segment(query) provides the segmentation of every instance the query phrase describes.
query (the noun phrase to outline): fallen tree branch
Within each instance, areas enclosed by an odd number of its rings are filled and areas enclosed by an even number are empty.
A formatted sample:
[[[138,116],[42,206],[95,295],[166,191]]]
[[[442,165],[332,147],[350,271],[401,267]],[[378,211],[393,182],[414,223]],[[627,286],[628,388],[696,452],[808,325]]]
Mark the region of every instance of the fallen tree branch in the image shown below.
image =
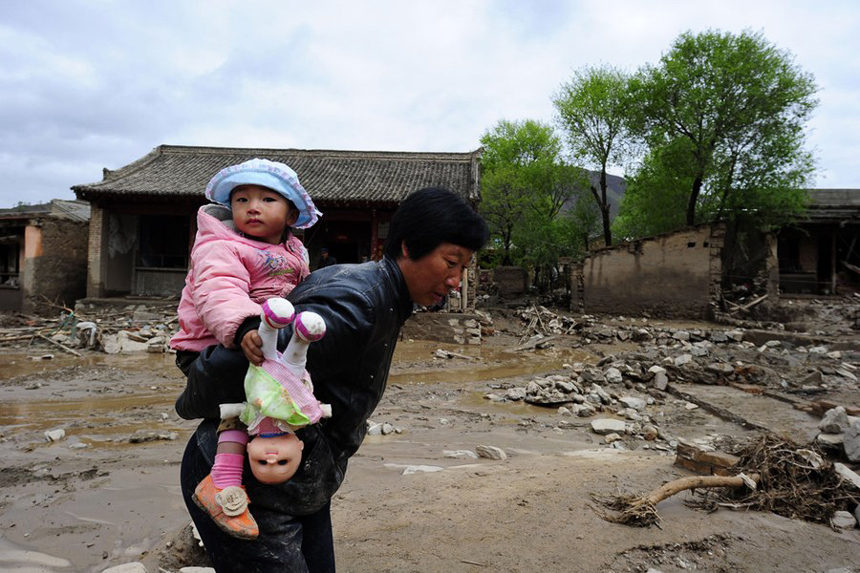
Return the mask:
[[[662,501],[682,491],[703,488],[734,487],[732,488],[746,487],[755,488],[760,479],[760,474],[745,475],[741,474],[737,476],[690,476],[671,481],[643,496],[635,497],[622,497],[608,504],[611,509],[620,511],[619,516],[603,515],[607,520],[617,523],[640,526],[646,526],[658,523],[660,519],[655,506]]]
[[[80,353],[60,343],[53,340],[42,334],[38,333],[37,332],[36,336],[49,342],[57,346],[63,350],[78,357],[82,357]]]
[[[738,306],[734,309],[728,314],[733,314],[738,311],[747,311],[754,306],[755,306],[763,301],[768,298],[767,294],[758,297],[752,301],[742,306]]]

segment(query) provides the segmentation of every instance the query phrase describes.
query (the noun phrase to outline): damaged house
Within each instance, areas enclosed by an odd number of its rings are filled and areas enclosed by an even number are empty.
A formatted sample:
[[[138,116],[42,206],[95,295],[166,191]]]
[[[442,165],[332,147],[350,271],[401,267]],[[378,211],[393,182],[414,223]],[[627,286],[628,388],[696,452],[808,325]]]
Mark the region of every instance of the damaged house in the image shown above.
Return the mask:
[[[810,191],[810,204],[804,216],[778,233],[778,247],[779,290],[784,293],[793,293],[822,295],[839,293],[840,287],[860,286],[860,190],[850,189],[819,189]]]
[[[24,205],[9,209],[0,209],[0,310],[39,313],[47,304],[71,306],[86,293],[86,271],[88,232],[90,208],[86,202],[55,199],[49,203],[34,205]]]
[[[79,199],[89,201],[92,207],[89,243],[86,295],[89,299],[132,295],[142,297],[178,297],[183,286],[191,248],[196,232],[196,210],[205,203],[204,190],[209,179],[222,168],[257,157],[283,162],[294,169],[324,216],[315,226],[298,232],[310,253],[312,269],[316,268],[321,248],[326,247],[339,263],[355,263],[380,257],[391,217],[402,199],[410,192],[429,186],[446,186],[476,206],[479,198],[480,180],[480,150],[464,153],[428,153],[196,147],[161,145],[145,156],[117,170],[104,169],[102,182],[72,186]],[[464,289],[461,300],[475,300]]]
[[[710,319],[717,310],[735,310],[739,307],[724,297],[726,285],[741,282],[748,291],[758,291],[752,302],[798,294],[827,295],[860,290],[860,189],[819,189],[810,191],[810,203],[805,213],[792,224],[774,233],[763,233],[754,246],[755,252],[745,254],[755,267],[746,278],[726,276],[726,250],[741,248],[727,241],[726,227],[723,223],[707,224],[628,242],[597,250],[571,268],[571,282],[573,286],[572,309],[592,313],[651,315],[672,318]]]

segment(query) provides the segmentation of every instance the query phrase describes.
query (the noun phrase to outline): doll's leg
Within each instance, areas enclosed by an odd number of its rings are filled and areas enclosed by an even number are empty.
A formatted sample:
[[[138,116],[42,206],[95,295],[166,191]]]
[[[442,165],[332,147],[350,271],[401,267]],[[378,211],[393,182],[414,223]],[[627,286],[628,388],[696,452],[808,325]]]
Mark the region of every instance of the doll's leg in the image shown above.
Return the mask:
[[[242,477],[246,446],[248,437],[244,429],[237,429],[237,425],[244,427],[238,420],[223,420],[219,430],[218,443],[214,463],[211,472],[197,487],[193,498],[196,504],[209,515],[222,530],[235,537],[243,539],[255,539],[259,533],[258,526],[247,508],[248,500],[242,484]]]

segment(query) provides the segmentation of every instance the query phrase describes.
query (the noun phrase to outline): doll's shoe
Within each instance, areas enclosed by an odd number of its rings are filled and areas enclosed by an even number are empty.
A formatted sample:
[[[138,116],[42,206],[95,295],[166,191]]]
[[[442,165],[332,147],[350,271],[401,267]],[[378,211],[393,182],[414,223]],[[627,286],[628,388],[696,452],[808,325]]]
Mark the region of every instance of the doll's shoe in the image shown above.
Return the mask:
[[[259,527],[248,509],[249,500],[243,487],[232,486],[219,490],[214,484],[209,474],[196,488],[192,498],[196,505],[210,516],[221,530],[236,538],[250,540],[256,539],[259,534]]]

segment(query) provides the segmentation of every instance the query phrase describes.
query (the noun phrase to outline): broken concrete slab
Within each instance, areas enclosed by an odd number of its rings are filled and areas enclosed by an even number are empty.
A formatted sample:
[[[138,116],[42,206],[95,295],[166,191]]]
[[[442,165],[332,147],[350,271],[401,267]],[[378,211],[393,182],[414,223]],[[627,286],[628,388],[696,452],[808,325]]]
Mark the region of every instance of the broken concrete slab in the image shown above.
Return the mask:
[[[747,393],[730,386],[715,386],[694,384],[674,385],[669,388],[672,394],[696,404],[713,414],[725,420],[731,421],[745,428],[772,432],[781,435],[792,435],[800,445],[810,443],[818,434],[818,418],[794,408],[791,402],[775,399],[764,394],[756,395]]]
[[[625,433],[628,424],[625,421],[612,418],[600,418],[591,421],[591,428],[593,432],[602,435],[606,435],[612,433]]]

